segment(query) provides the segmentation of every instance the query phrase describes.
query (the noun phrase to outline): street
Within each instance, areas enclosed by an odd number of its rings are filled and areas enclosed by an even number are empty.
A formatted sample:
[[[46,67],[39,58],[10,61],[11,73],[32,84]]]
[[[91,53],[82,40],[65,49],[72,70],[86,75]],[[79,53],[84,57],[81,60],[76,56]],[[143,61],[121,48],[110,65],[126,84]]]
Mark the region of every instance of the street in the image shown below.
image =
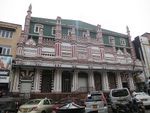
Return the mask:
[[[150,113],[150,108],[149,108],[145,110],[145,113]],[[109,113],[113,113],[110,109],[109,112]]]
[[[150,113],[150,108],[146,108],[145,113]],[[113,113],[109,107],[108,113]]]
[[[150,113],[150,109],[148,109],[144,112],[146,113]],[[114,113],[110,111],[109,113]]]
[[[150,109],[147,109],[145,113],[150,113]]]

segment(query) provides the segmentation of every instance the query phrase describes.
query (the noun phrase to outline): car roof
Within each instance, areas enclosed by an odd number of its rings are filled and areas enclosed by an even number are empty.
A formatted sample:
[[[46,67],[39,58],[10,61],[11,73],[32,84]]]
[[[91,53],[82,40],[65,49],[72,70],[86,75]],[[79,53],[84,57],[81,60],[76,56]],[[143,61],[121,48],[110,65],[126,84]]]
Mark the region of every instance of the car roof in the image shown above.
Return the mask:
[[[91,91],[90,94],[103,94],[103,92],[101,91]]]
[[[115,88],[110,90],[118,90],[127,89],[128,91],[128,88]]]

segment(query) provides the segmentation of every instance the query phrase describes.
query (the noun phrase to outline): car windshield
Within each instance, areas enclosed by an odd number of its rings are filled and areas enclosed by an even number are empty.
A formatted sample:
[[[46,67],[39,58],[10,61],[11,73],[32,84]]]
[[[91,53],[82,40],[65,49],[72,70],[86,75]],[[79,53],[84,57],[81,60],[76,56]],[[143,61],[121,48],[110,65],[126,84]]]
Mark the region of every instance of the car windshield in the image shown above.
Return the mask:
[[[102,97],[101,96],[103,95],[99,94],[90,94],[92,95],[88,96],[87,101],[101,101],[102,99],[101,100]]]
[[[125,89],[122,89],[118,90],[113,90],[112,92],[112,96],[115,97],[128,96],[128,91]]]
[[[34,99],[36,100],[31,100],[26,103],[26,104],[31,105],[35,105],[39,104],[41,100],[39,99]]]

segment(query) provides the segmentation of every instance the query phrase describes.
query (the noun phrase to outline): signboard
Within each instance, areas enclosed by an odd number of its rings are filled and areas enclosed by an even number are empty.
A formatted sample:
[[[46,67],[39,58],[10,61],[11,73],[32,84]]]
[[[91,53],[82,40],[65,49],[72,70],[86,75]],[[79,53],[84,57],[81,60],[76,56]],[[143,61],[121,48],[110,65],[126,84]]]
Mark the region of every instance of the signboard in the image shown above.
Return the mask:
[[[0,76],[0,83],[9,83],[9,76]]]
[[[12,57],[10,56],[1,56],[0,54],[0,70],[10,70],[11,68],[12,61]]]

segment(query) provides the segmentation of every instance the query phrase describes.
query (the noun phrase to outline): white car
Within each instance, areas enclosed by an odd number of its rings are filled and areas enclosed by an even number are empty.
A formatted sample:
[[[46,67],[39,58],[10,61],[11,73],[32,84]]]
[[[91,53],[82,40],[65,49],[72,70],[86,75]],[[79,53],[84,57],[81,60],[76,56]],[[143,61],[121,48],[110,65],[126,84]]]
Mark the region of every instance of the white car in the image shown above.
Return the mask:
[[[111,89],[109,96],[110,98],[111,108],[113,112],[114,113],[118,112],[117,111],[118,105],[122,104],[123,105],[128,105],[129,103],[132,99],[132,97],[128,89],[126,88],[118,88],[114,89]]]
[[[150,97],[147,93],[143,92],[133,92],[132,94],[134,98],[138,99],[142,101],[144,106],[150,106]]]
[[[50,99],[44,98],[46,99],[34,99],[30,100],[26,103],[20,106],[18,112],[19,113],[51,113],[52,111],[53,106]]]
[[[91,92],[87,95],[87,97],[85,103],[85,112],[88,113],[93,112],[104,113],[108,113],[108,108],[106,100],[104,95],[102,91],[93,91]]]

